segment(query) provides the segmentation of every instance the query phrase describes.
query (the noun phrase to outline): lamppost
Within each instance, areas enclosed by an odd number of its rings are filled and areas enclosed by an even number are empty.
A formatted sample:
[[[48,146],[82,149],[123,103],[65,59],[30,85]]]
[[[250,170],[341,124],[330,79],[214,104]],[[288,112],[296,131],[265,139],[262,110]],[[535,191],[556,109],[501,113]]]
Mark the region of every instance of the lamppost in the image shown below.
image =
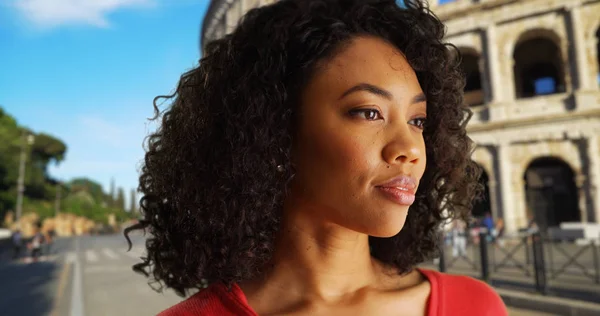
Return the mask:
[[[16,214],[16,221],[18,224],[21,217],[22,210],[23,196],[24,191],[25,169],[27,156],[27,152],[28,146],[32,145],[34,141],[34,136],[30,134],[25,131],[23,131],[21,152],[20,157],[19,172],[19,176],[17,186],[17,191]]]
[[[60,211],[61,190],[61,183],[59,180],[56,185],[56,191],[55,210],[55,218],[57,217]]]

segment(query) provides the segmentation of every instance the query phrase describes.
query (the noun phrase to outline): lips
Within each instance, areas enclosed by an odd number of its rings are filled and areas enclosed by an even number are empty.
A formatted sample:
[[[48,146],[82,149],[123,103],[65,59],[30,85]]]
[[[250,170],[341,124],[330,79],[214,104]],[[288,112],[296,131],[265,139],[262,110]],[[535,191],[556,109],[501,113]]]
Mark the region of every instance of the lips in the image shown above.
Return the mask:
[[[409,206],[413,204],[415,200],[415,195],[417,186],[417,182],[414,178],[405,175],[401,175],[394,178],[376,187],[385,197],[398,204],[405,206]]]

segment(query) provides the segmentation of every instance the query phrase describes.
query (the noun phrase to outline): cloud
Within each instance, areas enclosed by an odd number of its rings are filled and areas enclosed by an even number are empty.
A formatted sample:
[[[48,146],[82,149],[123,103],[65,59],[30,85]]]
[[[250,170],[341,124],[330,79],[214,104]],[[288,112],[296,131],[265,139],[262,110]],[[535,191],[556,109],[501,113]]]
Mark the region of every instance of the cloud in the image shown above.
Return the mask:
[[[107,14],[123,8],[146,7],[156,4],[154,0],[14,0],[14,7],[28,20],[40,27],[49,28],[64,25],[82,24],[100,27],[109,27],[110,23],[107,18]]]

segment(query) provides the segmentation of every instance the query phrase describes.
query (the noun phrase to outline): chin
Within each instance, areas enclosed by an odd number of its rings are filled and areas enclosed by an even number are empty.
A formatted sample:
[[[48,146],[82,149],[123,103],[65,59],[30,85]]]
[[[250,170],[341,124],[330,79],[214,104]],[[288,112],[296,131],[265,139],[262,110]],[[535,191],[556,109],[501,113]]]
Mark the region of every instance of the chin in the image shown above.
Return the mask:
[[[405,224],[407,211],[399,213],[397,211],[391,216],[381,216],[382,221],[378,221],[377,223],[372,223],[369,227],[367,235],[382,238],[387,238],[392,237],[396,235],[401,231]]]

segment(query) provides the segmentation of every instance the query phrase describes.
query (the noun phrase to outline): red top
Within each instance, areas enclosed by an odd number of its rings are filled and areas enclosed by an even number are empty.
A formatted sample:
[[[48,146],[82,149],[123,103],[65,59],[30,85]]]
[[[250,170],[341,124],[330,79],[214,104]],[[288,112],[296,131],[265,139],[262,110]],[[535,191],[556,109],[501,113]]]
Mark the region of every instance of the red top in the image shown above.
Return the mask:
[[[463,276],[446,274],[431,270],[418,269],[429,281],[431,285],[431,291],[428,302],[427,316],[504,316],[508,315],[506,308],[501,298],[490,286],[483,282],[467,276]],[[159,316],[189,316],[193,315],[236,316],[258,316],[248,304],[246,297],[237,284],[233,284],[232,291],[228,291],[225,285],[216,283],[157,315]]]

